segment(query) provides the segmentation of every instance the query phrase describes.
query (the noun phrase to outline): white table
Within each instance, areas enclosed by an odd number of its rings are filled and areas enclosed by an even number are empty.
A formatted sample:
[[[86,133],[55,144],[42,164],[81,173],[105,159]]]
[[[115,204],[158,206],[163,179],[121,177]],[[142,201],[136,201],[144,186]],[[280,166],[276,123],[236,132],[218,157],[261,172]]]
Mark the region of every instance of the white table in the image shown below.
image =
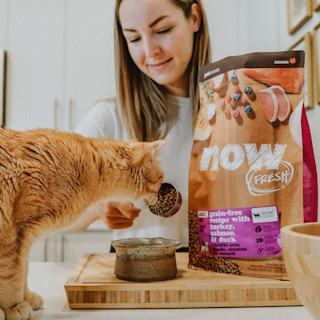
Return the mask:
[[[94,320],[98,319],[133,320],[181,320],[195,319],[234,320],[287,320],[312,320],[313,318],[304,307],[300,306],[278,307],[253,307],[231,308],[170,309],[123,309],[119,310],[111,309],[96,310],[90,309],[73,310],[69,309],[64,288],[64,284],[71,274],[75,266],[67,263],[31,262],[29,268],[29,288],[38,293],[44,298],[44,304],[43,309],[36,311],[34,317],[35,320],[43,319],[47,320],[56,319],[75,319],[79,320],[83,319]]]

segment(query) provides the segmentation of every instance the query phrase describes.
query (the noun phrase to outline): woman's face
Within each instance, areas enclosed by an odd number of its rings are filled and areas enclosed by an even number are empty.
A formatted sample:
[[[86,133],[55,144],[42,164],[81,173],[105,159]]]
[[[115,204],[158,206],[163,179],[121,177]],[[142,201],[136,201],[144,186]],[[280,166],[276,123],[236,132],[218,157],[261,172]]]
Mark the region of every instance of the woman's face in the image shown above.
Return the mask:
[[[139,69],[157,83],[165,87],[167,91],[173,94],[183,96],[188,96],[189,78],[187,70],[193,51],[193,36],[199,29],[201,17],[198,5],[193,3],[192,8],[192,13],[190,17],[186,18],[182,9],[173,4],[171,0],[123,0],[119,9],[119,15],[123,33],[128,45],[129,52],[134,62]]]

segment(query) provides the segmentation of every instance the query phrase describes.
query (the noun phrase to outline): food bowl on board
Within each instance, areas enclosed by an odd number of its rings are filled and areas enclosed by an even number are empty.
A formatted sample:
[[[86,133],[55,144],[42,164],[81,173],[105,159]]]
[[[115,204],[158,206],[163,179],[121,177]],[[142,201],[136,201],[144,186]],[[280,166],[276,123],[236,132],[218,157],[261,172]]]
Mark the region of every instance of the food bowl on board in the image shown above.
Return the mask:
[[[115,249],[116,253],[116,258],[114,270],[116,277],[125,280],[146,282],[151,281],[166,280],[174,278],[177,274],[176,257],[175,253],[177,248],[180,244],[180,242],[176,240],[161,238],[129,238],[127,239],[112,240],[112,245]]]
[[[320,319],[320,222],[316,222],[314,223],[310,223],[298,224],[286,226],[281,229],[283,255],[289,278],[293,285],[297,295],[301,302],[305,307],[313,316],[316,320]]]

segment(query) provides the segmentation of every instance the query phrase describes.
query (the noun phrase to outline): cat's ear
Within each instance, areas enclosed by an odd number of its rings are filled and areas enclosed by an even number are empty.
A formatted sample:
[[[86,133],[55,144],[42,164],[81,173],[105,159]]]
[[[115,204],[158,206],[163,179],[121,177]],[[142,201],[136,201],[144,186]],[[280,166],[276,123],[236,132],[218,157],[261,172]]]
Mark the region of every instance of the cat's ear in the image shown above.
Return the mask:
[[[146,150],[148,150],[155,158],[159,152],[170,140],[171,139],[161,139],[163,140],[158,140],[151,142],[147,142],[145,145]]]
[[[162,140],[158,140],[151,142],[142,142],[144,143],[138,142],[139,143],[130,142],[130,144],[134,151],[133,156],[131,160],[132,165],[139,165],[146,155],[151,155],[152,158],[155,159],[161,150],[170,140],[171,139],[164,139]]]

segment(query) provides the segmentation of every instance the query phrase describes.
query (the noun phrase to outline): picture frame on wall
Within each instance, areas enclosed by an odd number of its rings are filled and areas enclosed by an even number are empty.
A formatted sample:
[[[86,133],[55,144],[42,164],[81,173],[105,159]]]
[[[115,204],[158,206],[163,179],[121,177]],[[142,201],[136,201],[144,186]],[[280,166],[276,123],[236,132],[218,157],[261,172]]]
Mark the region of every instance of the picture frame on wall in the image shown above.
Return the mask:
[[[316,91],[316,95],[317,103],[320,104],[320,22],[319,24],[315,26],[313,34],[313,43],[314,53],[315,73],[315,79]]]
[[[1,126],[5,125],[4,121],[4,117],[5,111],[4,112],[5,104],[5,52],[4,50],[0,48],[0,126]]]
[[[312,56],[312,39],[311,32],[308,32],[288,49],[290,50],[303,50],[305,53],[305,63],[304,70],[305,74],[304,81],[304,105],[306,109],[309,109],[314,107],[314,102],[313,79]]]
[[[320,0],[313,0],[313,10],[316,11],[320,11]]]
[[[313,0],[287,0],[287,4],[288,24],[288,28],[289,34],[293,34],[304,24],[312,17]]]

